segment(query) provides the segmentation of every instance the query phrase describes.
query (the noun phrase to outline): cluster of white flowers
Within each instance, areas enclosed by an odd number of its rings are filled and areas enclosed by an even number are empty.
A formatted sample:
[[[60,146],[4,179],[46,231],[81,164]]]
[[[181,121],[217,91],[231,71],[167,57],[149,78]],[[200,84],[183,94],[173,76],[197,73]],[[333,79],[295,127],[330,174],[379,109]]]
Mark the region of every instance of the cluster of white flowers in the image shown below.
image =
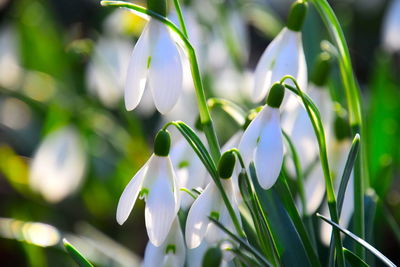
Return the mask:
[[[200,247],[219,246],[229,239],[208,217],[216,219],[233,233],[238,233],[231,215],[216,183],[211,179],[206,170],[189,145],[181,141],[174,143],[170,151],[171,140],[169,132],[162,128],[155,138],[154,153],[143,167],[139,170],[126,187],[119,201],[117,211],[117,220],[120,225],[126,221],[138,197],[146,201],[145,218],[147,232],[150,240],[145,253],[144,266],[184,266],[185,257],[192,257],[193,253],[186,252],[186,248],[194,251]],[[257,66],[254,75],[254,87],[251,95],[254,103],[265,102],[256,115],[251,120],[247,120],[245,127],[232,137],[222,151],[237,147],[247,169],[254,162],[259,185],[266,190],[272,187],[280,175],[286,152],[283,140],[282,128],[291,136],[300,155],[301,168],[305,169],[311,166],[318,157],[318,148],[316,138],[310,121],[304,108],[293,93],[285,93],[285,88],[281,81],[284,76],[290,75],[296,79],[300,87],[310,95],[320,109],[327,131],[331,132],[333,121],[333,106],[327,89],[324,88],[329,71],[330,56],[325,53],[320,57],[321,65],[316,68],[320,70],[307,87],[307,67],[302,42],[301,31],[308,5],[302,1],[297,1],[292,5],[287,24],[266,49]],[[160,113],[165,114],[171,111],[181,95],[187,59],[185,49],[168,27],[154,18],[150,18],[133,51],[128,69],[125,90],[125,103],[128,110],[136,108],[141,100],[144,90],[151,90],[155,106]],[[322,171],[319,166],[312,170],[308,181],[312,182],[305,190],[311,206],[306,208],[311,214],[320,205],[325,192]],[[238,197],[237,166],[231,166],[228,175],[221,176],[220,184],[226,195],[240,224],[240,217]],[[178,214],[179,209],[188,212],[183,235]],[[294,167],[288,159],[285,164],[289,174],[294,174]],[[225,252],[223,258],[226,262],[231,260],[233,253]],[[155,11],[165,16],[165,9],[157,7]],[[195,191],[192,197],[181,189]],[[154,7],[149,0],[149,8]],[[289,85],[296,85],[290,80]]]

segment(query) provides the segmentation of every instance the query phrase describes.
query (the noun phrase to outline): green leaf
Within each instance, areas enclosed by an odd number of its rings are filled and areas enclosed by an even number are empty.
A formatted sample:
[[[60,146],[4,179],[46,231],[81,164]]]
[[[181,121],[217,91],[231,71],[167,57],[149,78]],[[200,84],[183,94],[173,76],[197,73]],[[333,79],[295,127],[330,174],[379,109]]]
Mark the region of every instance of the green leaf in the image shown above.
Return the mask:
[[[254,256],[262,265],[263,266],[274,266],[266,260],[262,254],[261,254],[253,247],[243,239],[236,235],[230,231],[223,225],[218,221],[211,217],[209,217],[209,220],[213,222],[214,224],[228,235],[235,241],[239,243],[243,248]]]
[[[77,249],[64,238],[63,241],[64,247],[68,253],[77,264],[81,267],[93,267],[93,266]]]
[[[346,259],[350,264],[353,267],[367,267],[370,266],[366,263],[360,258],[355,254],[349,250],[345,248],[343,248],[343,251]]]
[[[379,251],[367,242],[346,229],[340,226],[334,222],[322,215],[317,213],[317,216],[323,220],[328,223],[333,227],[339,230],[365,248],[373,254],[388,266],[392,267],[396,267],[397,266]]]

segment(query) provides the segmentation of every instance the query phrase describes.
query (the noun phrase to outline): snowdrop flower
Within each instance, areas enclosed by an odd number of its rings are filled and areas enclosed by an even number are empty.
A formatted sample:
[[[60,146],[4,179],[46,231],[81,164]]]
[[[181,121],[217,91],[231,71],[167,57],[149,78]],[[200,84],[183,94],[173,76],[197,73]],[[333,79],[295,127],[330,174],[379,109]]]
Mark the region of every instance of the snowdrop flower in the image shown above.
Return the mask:
[[[227,237],[217,226],[216,226],[210,221],[208,217],[211,217],[217,220],[227,228],[233,232],[236,232],[233,222],[217,187],[215,183],[211,181],[193,204],[188,214],[185,233],[187,247],[190,249],[197,248],[201,243],[205,237],[208,243],[213,244]],[[233,208],[237,218],[240,218],[237,202],[231,177],[235,166],[235,155],[232,153],[224,153],[222,157],[218,168],[221,179],[221,183]]]
[[[184,266],[185,260],[186,250],[183,235],[180,226],[179,221],[177,217],[175,217],[168,234],[164,242],[159,246],[155,246],[150,242],[147,244],[145,252],[144,259],[143,267],[177,267]]]
[[[127,110],[132,110],[136,108],[142,97],[145,88],[150,89],[157,109],[160,113],[164,114],[171,110],[178,100],[182,90],[182,79],[183,74],[181,58],[178,45],[174,40],[172,34],[166,26],[155,19],[150,19],[137,42],[133,51],[127,73],[127,78],[125,88],[125,103]],[[166,9],[164,1],[148,1],[148,8],[162,15],[166,16]]]
[[[200,188],[204,188],[209,180],[208,181],[207,171],[202,163],[196,154],[193,150],[187,143],[185,139],[180,139],[171,149],[170,156],[176,171],[176,175],[178,179],[180,187],[183,187],[189,190],[200,187]],[[181,207],[187,210],[192,203],[193,199],[188,193],[181,191]]]
[[[146,200],[145,215],[145,220],[147,232],[151,243],[156,246],[160,246],[164,242],[179,209],[180,203],[179,187],[176,181],[176,177],[174,171],[169,155],[170,143],[170,134],[165,130],[161,130],[157,135],[155,139],[154,149],[154,153],[147,162],[135,175],[126,187],[121,196],[118,204],[116,218],[118,223],[122,225],[128,217],[133,207],[138,196]]]
[[[303,105],[298,105],[295,111],[290,114],[285,114],[282,123],[282,127],[289,135],[299,156],[300,164],[303,171],[310,167],[312,163],[316,160],[319,154],[319,149],[316,136],[311,122],[307,112]],[[306,92],[316,105],[320,113],[324,128],[327,142],[329,142],[331,134],[333,122],[333,105],[328,88],[325,87],[329,74],[331,63],[331,57],[328,53],[324,52],[318,56],[311,80]],[[295,177],[295,168],[293,162],[290,160],[286,160],[286,166],[288,171],[291,176]]]
[[[267,94],[273,83],[279,81],[284,75],[291,75],[296,79],[302,89],[307,85],[307,69],[306,62],[301,39],[301,30],[303,22],[305,18],[307,7],[306,3],[300,0],[296,2],[292,5],[287,24],[273,41],[269,45],[259,61],[255,70],[255,78],[252,94],[252,98],[255,103],[263,100]],[[286,99],[285,103],[289,101]]]
[[[30,185],[34,191],[39,192],[47,201],[55,203],[60,201],[75,191],[81,183],[84,177],[86,162],[86,158],[81,139],[76,129],[70,126],[65,126],[46,136],[38,148],[32,160],[29,179]]]
[[[280,115],[279,108],[284,97],[284,89],[283,85],[279,83],[275,83],[272,87],[268,96],[267,103],[248,126],[243,135],[239,145],[239,149],[247,167],[253,160],[254,162],[258,181],[264,189],[268,189],[274,185],[279,175],[282,166],[283,158],[283,144],[280,123]]]
[[[388,7],[387,13],[385,15],[382,32],[383,46],[387,51],[392,52],[400,51],[400,0],[392,0]]]

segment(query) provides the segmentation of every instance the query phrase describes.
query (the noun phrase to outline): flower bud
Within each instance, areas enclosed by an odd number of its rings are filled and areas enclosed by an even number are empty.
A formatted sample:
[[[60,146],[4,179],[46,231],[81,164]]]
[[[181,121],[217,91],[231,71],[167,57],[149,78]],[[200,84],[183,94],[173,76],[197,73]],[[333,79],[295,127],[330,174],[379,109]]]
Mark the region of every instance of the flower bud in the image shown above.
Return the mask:
[[[147,8],[152,11],[157,13],[165,17],[166,17],[167,11],[166,12],[167,8],[166,0],[148,0],[147,3]]]
[[[326,84],[332,65],[332,58],[330,54],[326,52],[322,52],[317,58],[316,63],[315,61],[313,72],[311,76],[311,80],[314,84],[318,86],[322,86]]]
[[[296,32],[301,31],[305,18],[307,11],[307,4],[306,2],[302,0],[297,0],[299,1],[294,2],[291,7],[290,9],[286,27],[291,30]]]
[[[154,147],[154,153],[155,155],[164,157],[169,155],[171,140],[169,132],[166,130],[160,130],[157,134],[155,138]]]
[[[218,171],[220,178],[224,179],[228,179],[232,177],[232,175],[235,165],[236,159],[234,153],[230,151],[226,151],[221,157],[218,164]]]
[[[348,121],[342,116],[336,116],[334,123],[334,132],[337,140],[342,140],[351,136],[351,130]]]
[[[283,85],[281,83],[277,82],[273,84],[269,92],[267,99],[267,105],[274,108],[279,108],[282,102],[284,97],[285,89]]]
[[[222,252],[220,248],[216,247],[212,247],[207,250],[203,258],[202,265],[204,267],[219,267],[222,261]]]

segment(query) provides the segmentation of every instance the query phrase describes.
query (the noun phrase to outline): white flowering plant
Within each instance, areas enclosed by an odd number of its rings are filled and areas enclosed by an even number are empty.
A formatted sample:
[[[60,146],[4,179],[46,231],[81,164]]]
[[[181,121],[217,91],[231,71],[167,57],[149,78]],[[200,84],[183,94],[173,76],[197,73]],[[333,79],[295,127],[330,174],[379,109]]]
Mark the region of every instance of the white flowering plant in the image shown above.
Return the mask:
[[[315,238],[315,223],[309,220],[320,206],[326,206],[321,210],[330,216],[316,214],[324,223],[323,239],[329,246],[329,266],[367,266],[365,255],[366,251],[375,255],[384,265],[395,266],[389,259],[364,241],[366,233],[364,207],[366,172],[363,143],[363,123],[360,93],[353,71],[346,42],[337,18],[326,0],[297,0],[290,8],[286,25],[265,50],[256,67],[251,98],[258,107],[249,110],[223,98],[207,99],[195,46],[192,42],[179,1],[173,0],[177,23],[167,18],[168,3],[164,0],[147,0],[147,8],[133,3],[118,1],[102,1],[101,5],[125,8],[147,19],[147,24],[133,50],[127,73],[124,98],[127,111],[134,109],[139,105],[145,91],[150,90],[156,109],[162,114],[168,114],[177,103],[182,94],[185,76],[189,76],[194,87],[199,116],[195,130],[183,121],[169,121],[161,129],[154,140],[154,153],[127,185],[119,200],[116,217],[119,224],[125,223],[138,197],[145,200],[145,222],[149,239],[144,258],[144,266],[199,266],[193,254],[199,254],[203,266],[235,265],[240,266],[285,266],[298,260],[286,238],[272,221],[273,216],[290,221],[292,229],[285,229],[297,238],[306,256],[305,261],[297,265],[321,266],[326,264],[321,259]],[[316,9],[324,22],[333,42],[318,58],[313,72],[309,80],[302,40],[302,28],[310,4]],[[329,74],[334,58],[338,63],[348,109],[348,116],[335,114],[332,110],[333,102],[326,88]],[[241,128],[221,149],[210,110],[218,105],[239,124]],[[186,146],[186,152],[179,153],[169,131],[173,126],[186,141],[179,146]],[[80,264],[90,264],[71,245],[67,246]],[[351,249],[343,243],[344,237],[341,232],[355,241]],[[353,233],[346,229],[352,217]],[[176,170],[186,168],[186,176]],[[272,211],[279,208],[284,215]],[[191,168],[196,160],[201,164]],[[295,182],[289,182],[288,177],[294,178]],[[289,187],[289,183],[295,185],[295,189]]]
[[[395,174],[399,164],[396,132],[400,132],[400,104],[395,86],[390,82],[387,58],[394,58],[400,46],[399,29],[400,0],[392,0],[383,23],[382,39],[385,56],[379,54],[370,94],[358,83],[344,32],[338,19],[345,13],[339,4],[333,4],[338,18],[327,0],[256,1],[250,0],[163,0],[121,1],[105,0],[93,4],[102,12],[109,12],[94,43],[83,34],[66,47],[55,46],[59,38],[47,38],[50,26],[42,27],[44,0],[19,0],[18,11],[23,14],[18,31],[29,63],[19,64],[12,29],[0,30],[0,70],[11,75],[0,75],[0,126],[17,131],[31,119],[20,115],[35,111],[43,136],[38,146],[28,138],[32,146],[20,155],[0,139],[0,174],[18,194],[8,193],[0,219],[0,237],[20,241],[32,267],[45,264],[43,247],[64,248],[67,253],[58,257],[49,256],[48,265],[70,256],[80,266],[217,266],[395,266],[399,259],[388,253],[397,248],[385,248],[385,233],[394,233],[391,239],[400,241],[400,228],[395,221],[399,215],[389,209],[400,203],[397,189],[387,189],[396,183]],[[367,10],[380,4],[355,0],[351,4]],[[252,42],[263,34],[272,41],[267,45]],[[30,200],[17,207],[13,200],[19,197]],[[11,53],[3,53],[3,47],[11,47]],[[30,40],[49,45],[31,45]],[[18,217],[33,220],[26,223]],[[49,224],[32,221],[47,220]]]

